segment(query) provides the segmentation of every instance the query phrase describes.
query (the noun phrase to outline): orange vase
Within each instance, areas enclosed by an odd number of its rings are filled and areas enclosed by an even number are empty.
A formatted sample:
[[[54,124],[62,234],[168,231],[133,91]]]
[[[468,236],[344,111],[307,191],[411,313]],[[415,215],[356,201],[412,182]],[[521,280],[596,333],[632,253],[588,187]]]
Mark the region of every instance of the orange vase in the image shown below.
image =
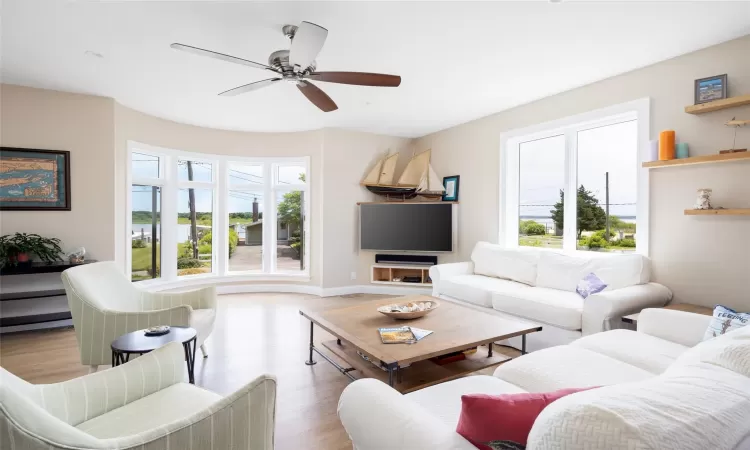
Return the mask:
[[[664,130],[659,135],[659,160],[663,161],[675,159],[675,130]]]

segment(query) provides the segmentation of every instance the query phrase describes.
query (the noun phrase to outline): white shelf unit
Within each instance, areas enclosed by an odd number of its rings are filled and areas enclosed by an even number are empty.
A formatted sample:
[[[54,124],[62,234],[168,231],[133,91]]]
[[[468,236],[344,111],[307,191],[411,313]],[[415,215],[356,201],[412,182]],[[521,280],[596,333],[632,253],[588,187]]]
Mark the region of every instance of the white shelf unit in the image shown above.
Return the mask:
[[[409,265],[387,264],[375,264],[371,266],[371,283],[375,284],[396,285],[400,286],[423,287],[433,286],[429,277],[429,270],[431,266],[427,265]],[[393,281],[394,278],[401,278],[405,276],[412,277],[420,276],[421,280],[419,283],[415,282]]]

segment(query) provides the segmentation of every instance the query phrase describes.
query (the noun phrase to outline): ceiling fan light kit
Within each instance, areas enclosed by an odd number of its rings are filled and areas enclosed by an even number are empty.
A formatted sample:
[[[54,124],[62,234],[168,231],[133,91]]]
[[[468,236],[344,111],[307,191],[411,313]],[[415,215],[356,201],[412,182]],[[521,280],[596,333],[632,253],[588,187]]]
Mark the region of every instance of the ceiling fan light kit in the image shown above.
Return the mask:
[[[291,40],[290,50],[277,50],[269,56],[267,65],[213,51],[178,43],[170,44],[173,49],[259,69],[275,72],[276,77],[250,83],[219,93],[220,96],[234,96],[254,91],[282,81],[295,84],[299,91],[312,103],[325,113],[339,109],[334,101],[324,92],[312,83],[311,80],[325,82],[362,86],[387,87],[399,87],[401,80],[400,76],[375,73],[357,72],[317,72],[315,59],[322,49],[327,37],[328,30],[314,23],[302,22],[299,26],[285,25],[282,29],[283,34]]]

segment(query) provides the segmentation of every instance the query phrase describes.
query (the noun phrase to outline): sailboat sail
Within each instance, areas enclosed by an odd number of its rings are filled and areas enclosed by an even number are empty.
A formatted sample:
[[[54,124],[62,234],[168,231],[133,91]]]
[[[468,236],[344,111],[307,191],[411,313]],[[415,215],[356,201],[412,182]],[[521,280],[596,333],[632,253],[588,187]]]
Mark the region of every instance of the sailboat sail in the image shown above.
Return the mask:
[[[445,192],[442,182],[436,173],[430,165],[427,171],[423,176],[417,191],[420,192],[427,191],[425,192],[441,193]]]
[[[407,165],[398,182],[399,185],[409,185],[414,186],[419,185],[423,175],[428,169],[430,158],[430,149],[413,157]]]
[[[396,164],[398,159],[398,153],[395,153],[384,160],[381,171],[379,177],[378,184],[383,185],[391,185],[394,177]]]
[[[383,165],[384,160],[380,159],[375,165],[361,183],[363,185],[374,184],[378,184],[380,177],[381,173],[381,169]]]

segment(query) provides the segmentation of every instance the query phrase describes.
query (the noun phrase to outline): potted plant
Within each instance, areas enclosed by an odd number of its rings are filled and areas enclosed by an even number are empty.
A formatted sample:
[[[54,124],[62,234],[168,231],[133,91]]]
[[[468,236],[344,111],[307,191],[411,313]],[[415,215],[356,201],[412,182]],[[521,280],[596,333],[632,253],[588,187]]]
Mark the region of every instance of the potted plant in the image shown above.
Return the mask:
[[[29,262],[32,254],[37,256],[41,261],[49,263],[56,261],[61,260],[59,255],[63,253],[60,245],[60,240],[56,238],[46,238],[36,234],[17,233],[12,236],[4,236],[0,239],[2,243],[0,250],[4,264],[25,263]]]

